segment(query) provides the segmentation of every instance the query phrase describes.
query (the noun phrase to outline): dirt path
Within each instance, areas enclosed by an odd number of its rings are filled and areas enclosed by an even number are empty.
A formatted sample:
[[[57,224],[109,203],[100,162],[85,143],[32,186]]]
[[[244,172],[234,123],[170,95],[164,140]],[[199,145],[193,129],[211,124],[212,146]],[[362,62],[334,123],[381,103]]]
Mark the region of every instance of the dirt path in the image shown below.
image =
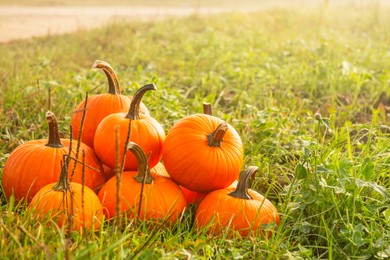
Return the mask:
[[[0,43],[10,42],[14,40],[25,39],[37,36],[53,35],[71,32],[79,30],[97,27],[109,22],[126,19],[148,20],[159,19],[170,16],[184,16],[196,13],[201,14],[211,14],[232,11],[232,9],[224,8],[209,8],[179,7],[162,8],[154,7],[97,7],[92,7],[0,7]]]

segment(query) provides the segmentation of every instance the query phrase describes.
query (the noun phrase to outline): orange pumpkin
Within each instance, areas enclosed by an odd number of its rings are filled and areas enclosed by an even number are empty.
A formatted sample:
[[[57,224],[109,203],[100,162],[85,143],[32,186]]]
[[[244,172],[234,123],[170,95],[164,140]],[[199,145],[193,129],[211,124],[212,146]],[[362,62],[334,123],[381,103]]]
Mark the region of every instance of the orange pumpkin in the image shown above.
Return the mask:
[[[94,141],[95,152],[104,164],[111,168],[116,167],[116,139],[119,138],[119,145],[120,149],[119,158],[123,158],[126,144],[129,140],[137,143],[148,156],[150,156],[149,161],[150,168],[154,167],[161,159],[162,145],[165,139],[165,132],[161,125],[153,118],[139,112],[139,105],[144,94],[149,90],[157,90],[156,86],[153,84],[149,84],[139,89],[135,94],[131,103],[130,108],[128,113],[120,113],[112,114],[103,119],[96,130]],[[124,164],[124,170],[136,170],[138,166],[137,164],[137,160],[134,155],[130,153],[126,153]],[[118,135],[116,129],[118,129]]]
[[[70,140],[60,138],[59,134],[57,121],[53,113],[49,111],[45,114],[49,124],[49,139],[32,140],[20,145],[11,153],[6,162],[3,173],[2,180],[3,189],[6,197],[10,198],[13,194],[16,200],[20,200],[24,198],[29,201],[43,186],[58,181],[61,170],[61,163],[63,155],[69,153]],[[103,170],[100,162],[91,148],[80,142],[80,155],[83,150],[85,154],[85,163],[87,166],[85,170],[85,185],[94,190],[97,191],[104,182]],[[76,163],[74,174],[72,181],[82,183],[82,168],[80,163]],[[73,139],[71,156],[76,159],[76,152],[77,142]],[[71,160],[69,167],[69,176],[71,176],[74,167],[75,161]]]
[[[208,194],[194,191],[192,191],[182,186],[181,187],[181,188],[185,196],[186,200],[188,204],[199,204],[202,199]],[[212,109],[210,103],[203,103],[203,113],[208,115],[212,115]]]
[[[162,164],[164,163],[159,162],[159,163],[154,166],[154,167],[150,169],[151,173],[151,174],[155,174],[167,177],[170,177],[164,165]]]
[[[86,108],[85,105],[85,100],[79,103],[76,107],[73,113],[71,122],[73,127],[73,135],[75,139],[78,139],[83,116],[84,106],[86,110],[82,133],[81,141],[89,146],[93,149],[94,143],[94,137],[97,126],[105,117],[111,114],[121,112],[127,112],[130,106],[131,98],[120,94],[121,92],[118,80],[116,74],[111,65],[106,62],[97,60],[94,64],[92,68],[97,68],[103,70],[107,77],[108,81],[109,89],[108,93],[95,95],[92,95],[88,98]],[[149,111],[145,105],[141,102],[140,107],[140,112],[149,115]]]
[[[240,137],[234,128],[219,118],[205,114],[195,114],[186,117],[180,120],[169,130],[163,146],[163,151],[162,158],[165,166],[170,176],[179,184],[190,190],[205,193],[218,189],[224,188],[230,185],[233,181],[237,179],[243,164],[243,146]]]
[[[103,170],[105,177],[106,180],[108,180],[115,175],[114,169],[111,168],[103,164]]]
[[[88,187],[78,183],[69,182],[67,174],[67,168],[66,163],[62,166],[60,178],[58,182],[49,184],[40,189],[38,192],[32,199],[29,206],[29,210],[33,211],[39,217],[43,217],[49,224],[52,220],[60,227],[66,224],[72,224],[71,229],[75,230],[90,229],[95,230],[99,228],[104,216],[101,203],[96,194],[90,189]],[[69,217],[71,215],[73,221],[69,222]]]
[[[138,218],[141,220],[153,220],[160,221],[169,218],[168,222],[175,222],[184,210],[187,204],[183,193],[178,185],[168,177],[157,174],[151,174],[148,166],[147,159],[140,146],[130,141],[129,148],[139,161],[138,164],[139,166],[138,171],[125,171],[122,175],[120,193],[120,202],[119,209],[120,213],[125,213],[127,217],[134,219]],[[117,179],[115,175],[104,185],[98,194],[108,218],[113,218],[115,215],[117,196]],[[142,196],[142,202],[139,201]]]
[[[185,198],[187,202],[187,204],[199,204],[202,199],[208,194],[206,193],[202,193],[189,190],[182,186],[180,186],[184,194]]]
[[[201,202],[197,210],[195,217],[195,227],[197,230],[206,229],[206,233],[217,235],[228,229],[229,235],[239,234],[243,237],[250,235],[256,235],[256,232],[264,232],[263,225],[278,225],[280,222],[280,218],[276,208],[270,201],[260,194],[253,190],[247,188],[249,179],[253,173],[257,172],[257,167],[249,167],[247,171],[241,175],[236,189],[231,187],[224,189],[214,191],[208,194]]]

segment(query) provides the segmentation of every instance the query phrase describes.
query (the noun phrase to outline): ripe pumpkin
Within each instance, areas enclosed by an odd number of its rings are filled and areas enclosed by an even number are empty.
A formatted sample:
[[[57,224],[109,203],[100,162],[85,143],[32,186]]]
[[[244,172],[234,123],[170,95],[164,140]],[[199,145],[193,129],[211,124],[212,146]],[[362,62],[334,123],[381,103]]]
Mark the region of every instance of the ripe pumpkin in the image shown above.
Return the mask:
[[[120,86],[115,72],[109,63],[104,61],[96,60],[92,68],[97,68],[103,70],[107,77],[109,88],[108,93],[92,95],[88,98],[86,108],[85,105],[85,99],[77,105],[73,113],[71,121],[73,128],[73,135],[75,139],[78,139],[80,132],[80,128],[82,121],[84,106],[86,110],[81,140],[84,143],[94,149],[94,137],[97,126],[105,117],[112,113],[125,112],[129,110],[131,99],[131,97],[121,95]],[[141,102],[140,107],[140,112],[149,115],[149,111],[145,105]]]
[[[203,193],[190,190],[182,186],[180,186],[185,196],[186,200],[188,204],[199,204],[202,199],[207,195],[207,193]],[[212,115],[212,109],[210,103],[203,103],[203,113],[208,115]]]
[[[48,139],[32,140],[20,145],[11,153],[6,162],[3,173],[2,180],[3,189],[6,197],[10,198],[13,193],[15,200],[20,200],[25,198],[28,202],[43,186],[58,181],[61,170],[61,163],[63,155],[69,153],[70,140],[60,138],[58,130],[58,124],[54,114],[49,111],[45,114],[49,125],[49,135]],[[103,170],[100,162],[91,148],[80,142],[80,152],[84,151],[85,155],[85,163],[87,166],[85,169],[85,185],[94,190],[97,191],[104,182]],[[82,183],[82,165],[77,162],[72,182]],[[71,160],[69,167],[69,176],[71,175],[74,167],[75,161]],[[76,149],[72,149],[71,156],[76,159]],[[77,142],[73,139],[71,147],[77,147]]]
[[[205,193],[218,189],[224,188],[230,185],[233,181],[237,179],[243,164],[243,145],[240,137],[233,127],[219,118],[205,114],[195,114],[186,117],[180,120],[169,130],[163,146],[162,159],[167,170],[172,179],[182,186],[190,190]]]
[[[204,228],[208,234],[212,234],[217,235],[226,230],[232,235],[238,232],[243,237],[250,235],[255,235],[257,230],[263,232],[262,225],[280,224],[280,217],[276,208],[270,201],[260,194],[255,191],[248,188],[248,179],[257,171],[257,167],[252,166],[248,168],[246,172],[241,175],[236,188],[231,187],[224,189],[214,191],[208,194],[201,202],[197,210],[195,217],[195,228],[199,230]]]
[[[187,205],[184,195],[179,186],[172,180],[168,177],[157,174],[151,174],[146,157],[140,146],[130,141],[129,146],[130,151],[134,154],[138,161],[139,166],[138,171],[127,171],[123,172],[122,176],[120,192],[120,213],[125,213],[127,217],[132,219],[149,220],[155,220],[160,221],[167,218],[169,222],[175,222],[182,213]],[[115,217],[115,212],[117,196],[117,179],[115,175],[102,187],[98,194],[103,206],[106,215],[109,219]],[[140,212],[138,212],[140,203],[141,193],[142,197]]]
[[[111,168],[103,164],[103,169],[105,177],[105,180],[108,180],[115,175],[114,169]]]
[[[69,182],[67,173],[68,171],[66,162],[62,167],[60,177],[58,182],[49,184],[41,188],[31,201],[28,209],[34,212],[39,217],[44,217],[48,222],[53,221],[60,227],[66,224],[72,224],[71,230],[81,230],[85,228],[95,230],[99,228],[104,216],[101,203],[95,192],[79,183]],[[69,216],[72,215],[72,222],[69,222]]]
[[[187,204],[199,204],[202,199],[208,194],[206,193],[202,193],[189,190],[182,186],[180,186],[184,194],[185,198],[187,202]]]
[[[164,163],[159,162],[159,163],[154,166],[154,167],[150,169],[151,173],[151,174],[155,174],[167,177],[170,177],[164,165],[162,164]]]
[[[116,139],[119,138],[119,146],[121,150],[119,152],[119,158],[122,158],[124,154],[126,144],[129,140],[134,142],[141,146],[144,153],[150,155],[149,162],[150,168],[154,167],[161,159],[162,145],[165,139],[165,132],[161,125],[153,118],[139,112],[139,105],[144,94],[148,91],[157,89],[154,84],[149,84],[139,89],[135,94],[131,103],[130,108],[128,113],[118,113],[112,114],[103,119],[96,130],[94,141],[95,152],[104,164],[111,168],[114,168],[116,164]],[[138,166],[137,161],[134,155],[130,153],[126,153],[124,164],[124,170],[136,170]],[[116,129],[118,129],[119,136],[118,138]],[[129,133],[131,138],[128,140]]]

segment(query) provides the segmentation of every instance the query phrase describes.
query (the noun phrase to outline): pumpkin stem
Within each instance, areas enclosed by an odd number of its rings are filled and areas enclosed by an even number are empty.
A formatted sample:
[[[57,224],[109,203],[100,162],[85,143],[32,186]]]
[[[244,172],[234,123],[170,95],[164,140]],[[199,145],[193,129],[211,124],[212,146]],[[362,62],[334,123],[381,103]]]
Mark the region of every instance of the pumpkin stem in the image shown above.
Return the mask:
[[[222,141],[223,143],[223,138],[225,134],[228,129],[228,126],[226,122],[224,122],[220,124],[212,133],[208,135],[208,145],[211,147],[221,147]]]
[[[250,178],[253,174],[257,172],[258,168],[259,167],[254,166],[250,166],[240,177],[238,181],[237,187],[236,187],[235,191],[232,192],[228,194],[230,196],[241,199],[245,199],[249,200],[252,199],[252,198],[248,192],[248,183]]]
[[[211,104],[206,102],[204,102],[203,105],[203,113],[208,115],[212,115],[212,111]]]
[[[150,184],[152,183],[154,179],[151,175],[147,157],[146,156],[141,147],[135,143],[131,141],[130,141],[128,145],[128,149],[132,152],[137,159],[138,163],[138,173],[134,178],[137,182],[142,183]]]
[[[63,143],[62,145],[61,141],[59,133],[57,120],[53,112],[49,111],[47,111],[46,114],[46,118],[48,122],[49,126],[49,133],[48,142],[46,145],[46,146],[55,148],[59,148],[63,147]]]
[[[152,90],[157,90],[157,87],[153,84],[147,84],[139,89],[134,95],[130,105],[130,108],[128,113],[126,116],[126,118],[128,118],[132,120],[136,120],[140,119],[139,113],[141,100],[143,96],[147,91]]]
[[[97,68],[103,70],[107,77],[109,86],[109,90],[108,93],[114,95],[119,95],[121,92],[118,79],[116,74],[110,64],[104,61],[98,60],[96,60],[93,65],[92,68],[93,69]]]
[[[68,169],[69,159],[69,155],[64,155],[64,159],[64,163],[61,162],[61,171],[58,183],[57,183],[53,186],[53,190],[56,191],[60,191],[65,192],[70,190],[70,183],[68,177]],[[65,159],[65,156],[66,157],[68,158]]]

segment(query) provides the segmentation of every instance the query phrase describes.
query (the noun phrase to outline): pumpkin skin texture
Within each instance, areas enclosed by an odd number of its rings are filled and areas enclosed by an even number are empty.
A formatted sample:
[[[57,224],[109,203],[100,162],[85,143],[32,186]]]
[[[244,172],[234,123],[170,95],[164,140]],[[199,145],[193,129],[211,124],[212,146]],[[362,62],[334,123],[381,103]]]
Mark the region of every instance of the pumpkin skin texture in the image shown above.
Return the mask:
[[[115,175],[114,169],[111,168],[103,164],[103,169],[105,177],[105,180],[109,180],[111,178]]]
[[[187,202],[187,204],[199,204],[202,199],[207,195],[206,193],[202,193],[189,190],[182,186],[180,186],[184,194],[185,198]]]
[[[155,165],[151,170],[150,168],[151,174],[162,175],[160,176],[170,177],[164,165],[162,164],[164,163],[159,162],[159,163]]]
[[[82,184],[69,182],[68,175],[67,173],[70,160],[66,159],[60,170],[61,172],[57,183],[52,183],[47,185],[40,189],[36,195],[32,199],[27,210],[30,210],[39,217],[44,218],[50,224],[52,220],[60,227],[66,224],[71,224],[71,230],[77,230],[90,229],[94,230],[98,229],[104,217],[100,200],[92,190]],[[69,215],[72,214],[72,222],[69,223]]]
[[[96,194],[92,190],[85,186],[84,187],[84,211],[82,204],[82,184],[71,182],[71,190],[73,194],[73,230],[79,230],[83,228],[97,230],[102,222],[104,217],[101,203]],[[47,218],[49,215],[60,227],[68,221],[68,215],[71,211],[70,204],[71,197],[70,192],[56,191],[52,189],[55,183],[44,186],[33,198],[30,204],[30,209],[34,209],[38,215]],[[64,203],[65,200],[69,203]]]
[[[231,236],[238,234],[242,237],[246,237],[249,235],[256,235],[258,231],[262,232],[265,235],[271,235],[271,233],[265,233],[262,229],[262,225],[267,224],[274,224],[278,225],[280,222],[280,218],[276,208],[270,201],[260,194],[253,190],[245,188],[247,184],[244,184],[244,190],[248,198],[239,198],[232,196],[242,185],[238,184],[236,189],[232,187],[211,192],[203,199],[198,207],[195,217],[195,227],[197,230],[206,229],[207,234],[219,235],[225,231],[229,231],[228,235]]]
[[[70,140],[59,138],[57,126],[55,128],[57,132],[54,134],[49,122],[49,141],[46,139],[36,140],[32,140],[22,144],[12,151],[6,162],[3,173],[2,180],[3,189],[6,197],[9,199],[13,194],[16,201],[23,199],[30,201],[35,194],[45,185],[58,181],[61,170],[61,163],[64,155],[69,153]],[[83,150],[85,154],[85,164],[90,167],[85,167],[85,185],[97,192],[100,187],[105,183],[102,166],[92,149],[84,144],[80,142],[79,161]],[[82,183],[82,164],[71,160],[68,171],[70,177],[76,162],[76,167],[72,181]],[[72,151],[71,156],[76,159],[76,151],[77,143],[74,139],[72,142]],[[55,115],[48,112],[46,117]],[[54,117],[54,124],[58,125]],[[56,136],[53,142],[52,137]]]
[[[88,98],[86,108],[85,105],[86,100],[84,100],[77,105],[72,115],[71,123],[73,127],[72,131],[74,139],[78,139],[83,116],[84,106],[86,110],[82,133],[81,141],[92,148],[94,148],[94,137],[96,129],[100,122],[107,116],[114,113],[126,112],[130,109],[131,98],[120,94],[120,89],[117,77],[111,66],[107,62],[97,60],[93,66],[93,68],[98,68],[103,70],[107,76],[109,84],[109,93],[100,94],[96,95],[92,95]],[[147,107],[141,102],[140,107],[140,112],[149,115]]]
[[[175,223],[185,209],[187,205],[184,195],[179,186],[172,180],[168,177],[155,174],[151,174],[147,165],[147,160],[144,153],[140,159],[139,155],[143,153],[141,148],[133,142],[129,142],[137,151],[137,157],[140,161],[138,171],[125,171],[122,175],[120,193],[120,213],[131,219],[162,221],[169,217],[168,222]],[[108,181],[104,185],[99,192],[98,196],[102,203],[105,214],[109,220],[115,216],[117,193],[117,179],[115,175]],[[143,180],[145,180],[142,195],[142,201],[140,214],[138,216],[138,211]]]
[[[147,220],[160,219],[162,220],[172,213],[172,217],[168,220],[171,222],[176,222],[178,218],[184,210],[187,205],[184,195],[177,184],[173,182],[170,178],[163,176],[152,174],[154,180],[153,184],[145,184],[143,195],[142,210],[141,208],[140,220]],[[138,216],[137,211],[140,198],[141,184],[137,182],[134,178],[138,173],[134,171],[125,171],[122,176],[121,185],[121,190],[120,213],[126,212],[126,217],[134,219]],[[115,195],[117,178],[114,176],[102,187],[98,194],[98,196],[102,203],[106,217],[110,219],[115,216],[116,196]]]
[[[137,143],[146,154],[150,155],[149,162],[150,168],[154,167],[160,160],[162,155],[162,146],[165,139],[165,132],[161,125],[153,118],[138,112],[140,107],[138,105],[144,93],[148,90],[157,89],[154,85],[150,84],[143,87],[136,93],[133,100],[135,104],[130,106],[129,113],[120,113],[112,114],[103,119],[96,130],[94,141],[95,152],[101,161],[110,168],[114,168],[116,164],[116,139],[119,138],[119,158],[123,158],[125,143],[126,145],[128,134],[129,122],[131,125],[130,141]],[[124,170],[136,170],[138,166],[136,157],[130,153],[126,153],[124,165]],[[118,133],[117,135],[116,129],[118,129]]]
[[[172,179],[182,186],[190,190],[202,193],[206,193],[229,186],[238,176],[243,164],[243,156],[244,152],[242,142],[238,134],[233,127],[216,117],[210,115],[200,114],[195,114],[186,117],[180,120],[169,130],[163,146],[162,159],[167,170]],[[220,146],[209,146],[209,136],[225,124],[225,132],[219,135],[220,142]]]

